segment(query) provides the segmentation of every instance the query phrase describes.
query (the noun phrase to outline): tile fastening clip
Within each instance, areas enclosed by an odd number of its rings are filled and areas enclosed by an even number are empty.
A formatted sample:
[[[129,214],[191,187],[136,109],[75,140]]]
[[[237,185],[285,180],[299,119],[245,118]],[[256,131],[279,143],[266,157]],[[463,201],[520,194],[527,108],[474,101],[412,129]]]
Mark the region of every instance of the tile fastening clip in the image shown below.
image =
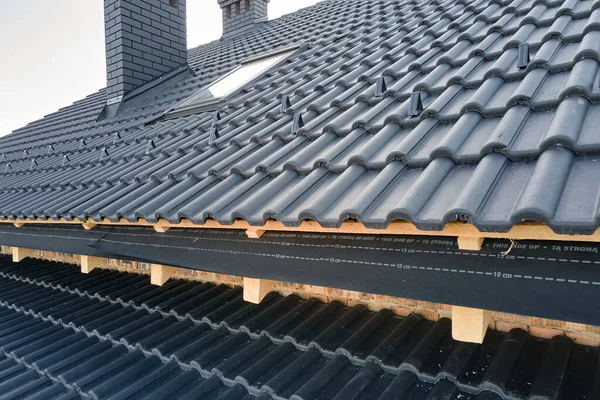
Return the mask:
[[[10,163],[6,163],[5,167],[5,171],[3,172],[7,173],[11,168],[12,170],[12,167]]]
[[[37,161],[34,159],[31,160],[31,161],[29,170],[31,171],[32,170],[38,165]]]
[[[220,136],[218,131],[216,127],[214,126],[213,126],[210,131],[209,138],[209,145],[214,145],[216,140],[219,139]]]
[[[102,161],[105,157],[109,155],[108,151],[105,146],[101,149],[99,161]]]
[[[113,136],[113,142],[111,143],[116,144],[121,138],[121,137],[119,133],[118,132],[114,132],[116,133]]]
[[[218,110],[213,114],[212,119],[212,127],[216,127],[217,122],[222,119],[219,111]]]
[[[287,94],[283,94],[285,95],[282,95],[280,109],[281,114],[285,114],[288,108],[289,109],[292,105],[288,95]]]
[[[419,115],[424,110],[421,97],[421,92],[413,92],[411,94],[409,106],[408,115],[410,117],[415,117]]]
[[[150,154],[151,151],[156,148],[156,145],[155,145],[153,140],[151,138],[146,145],[145,154]]]
[[[294,135],[297,134],[298,130],[302,127],[304,127],[304,122],[301,114],[297,112],[294,116],[292,123],[291,133]]]
[[[522,69],[527,67],[530,62],[530,58],[529,45],[528,43],[523,43],[518,46],[518,53],[517,68]]]
[[[28,150],[24,149],[26,150],[23,150],[23,157],[27,157],[29,154]]]
[[[69,157],[66,155],[64,155],[61,163],[61,167],[63,167],[66,163],[70,161]]]
[[[375,95],[375,97],[382,97],[384,92],[387,90],[387,85],[386,85],[384,77],[379,77],[376,82]]]
[[[79,147],[79,150],[83,149],[85,147],[86,143],[85,139],[81,139]]]
[[[53,145],[48,145],[47,150],[47,155],[49,155],[54,149]]]

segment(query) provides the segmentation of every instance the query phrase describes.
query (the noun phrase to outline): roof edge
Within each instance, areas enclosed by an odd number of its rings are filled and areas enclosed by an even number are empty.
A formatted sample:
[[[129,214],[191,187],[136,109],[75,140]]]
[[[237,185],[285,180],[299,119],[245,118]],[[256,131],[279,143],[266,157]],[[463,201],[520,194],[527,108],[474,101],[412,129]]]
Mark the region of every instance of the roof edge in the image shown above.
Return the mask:
[[[178,223],[173,223],[160,218],[155,224],[142,218],[134,222],[129,221],[123,218],[115,222],[105,218],[100,221],[96,221],[90,218],[83,220],[76,218],[69,220],[62,218],[55,220],[36,219],[8,219],[0,220],[0,224],[12,224],[17,227],[32,224],[81,225],[88,230],[98,225],[108,226],[151,227],[156,231],[163,233],[171,229],[183,229],[187,228],[204,229],[245,230],[248,237],[258,239],[267,231],[310,233],[392,235],[405,236],[409,235],[455,237],[461,250],[480,250],[484,239],[533,240],[583,242],[600,242],[600,228],[589,234],[568,234],[554,232],[550,226],[535,222],[524,222],[516,224],[506,232],[482,232],[472,223],[456,221],[449,222],[440,230],[421,230],[409,221],[398,220],[390,222],[386,228],[369,228],[359,221],[349,220],[343,221],[339,227],[324,227],[315,220],[304,220],[297,226],[288,226],[276,220],[267,220],[264,225],[252,225],[244,220],[238,220],[229,225],[224,225],[213,219],[207,219],[204,224],[197,224],[187,219],[183,219]],[[475,242],[479,246],[472,246]]]

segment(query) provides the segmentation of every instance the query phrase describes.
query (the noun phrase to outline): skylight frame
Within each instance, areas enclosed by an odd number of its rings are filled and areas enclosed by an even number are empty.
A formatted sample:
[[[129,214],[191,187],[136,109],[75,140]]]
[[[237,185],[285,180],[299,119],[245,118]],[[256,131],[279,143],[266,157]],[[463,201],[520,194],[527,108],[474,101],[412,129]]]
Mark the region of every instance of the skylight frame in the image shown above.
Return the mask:
[[[294,45],[257,55],[243,60],[238,67],[229,72],[198,91],[165,112],[164,117],[169,119],[181,117],[207,111],[215,111],[226,103],[227,99],[262,76],[269,70],[277,67],[283,63],[297,51],[300,46]],[[287,54],[273,64],[259,72],[248,80],[240,84],[221,96],[195,102],[194,98],[198,97],[203,93],[216,85],[220,82],[230,77],[245,66],[263,60],[281,55],[287,53]]]

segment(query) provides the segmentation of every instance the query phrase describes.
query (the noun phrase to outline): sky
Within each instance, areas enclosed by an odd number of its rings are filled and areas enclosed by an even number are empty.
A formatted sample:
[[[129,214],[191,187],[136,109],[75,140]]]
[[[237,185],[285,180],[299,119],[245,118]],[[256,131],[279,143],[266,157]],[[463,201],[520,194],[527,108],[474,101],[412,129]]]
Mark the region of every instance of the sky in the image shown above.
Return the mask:
[[[0,18],[0,137],[12,131],[74,102],[105,87],[106,80],[104,40],[104,16],[102,0],[26,0],[12,1],[2,0]],[[216,0],[187,0],[188,26],[188,47],[194,47],[221,37],[221,11]],[[320,0],[271,0],[269,7],[269,20],[283,15],[314,4]]]

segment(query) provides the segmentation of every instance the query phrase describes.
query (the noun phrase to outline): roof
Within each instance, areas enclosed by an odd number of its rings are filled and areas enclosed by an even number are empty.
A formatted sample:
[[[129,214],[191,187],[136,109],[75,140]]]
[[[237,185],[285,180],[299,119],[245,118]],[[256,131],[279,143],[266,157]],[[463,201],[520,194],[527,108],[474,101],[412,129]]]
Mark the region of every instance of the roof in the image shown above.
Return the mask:
[[[4,154],[0,174],[0,218],[101,218],[156,221],[160,217],[175,223],[184,218],[201,225],[210,217],[225,225],[240,218],[258,226],[273,218],[291,227],[311,218],[326,227],[338,227],[344,219],[357,219],[369,227],[384,228],[391,220],[409,220],[421,229],[440,229],[450,220],[472,221],[481,231],[505,231],[522,220],[543,222],[560,233],[590,233],[600,225],[598,201],[600,194],[600,137],[595,128],[600,117],[598,72],[600,56],[600,0],[428,0],[329,0],[267,23],[247,36],[212,42],[188,52],[193,75],[154,86],[126,104],[117,117],[96,121],[106,99],[103,90],[0,139]],[[249,57],[296,44],[301,45],[299,52],[231,96],[217,123],[218,139],[209,144],[213,115],[206,112],[171,120],[159,120],[160,115]],[[424,109],[416,118],[407,116],[413,92],[420,92]],[[528,43],[531,60],[525,68],[517,68],[518,45]],[[378,97],[375,90],[379,77],[385,77],[384,93]],[[292,106],[281,110],[281,95],[289,95]],[[304,125],[292,131],[294,115],[301,115]]]
[[[316,299],[302,300],[294,295],[283,297],[271,292],[260,305],[243,302],[241,288],[172,279],[163,287],[150,286],[148,276],[98,269],[84,276],[77,266],[29,259],[14,265],[7,256],[0,256],[0,391],[4,398],[65,399],[79,397],[123,399],[168,398],[277,399],[446,399],[450,400],[549,399],[577,400],[599,398],[597,349],[576,345],[567,337],[559,336],[549,340],[533,338],[519,328],[506,333],[489,331],[482,345],[456,342],[450,337],[451,321],[444,318],[434,323],[413,315],[402,319],[386,309],[374,313],[359,305],[348,309],[339,303],[321,304]]]

